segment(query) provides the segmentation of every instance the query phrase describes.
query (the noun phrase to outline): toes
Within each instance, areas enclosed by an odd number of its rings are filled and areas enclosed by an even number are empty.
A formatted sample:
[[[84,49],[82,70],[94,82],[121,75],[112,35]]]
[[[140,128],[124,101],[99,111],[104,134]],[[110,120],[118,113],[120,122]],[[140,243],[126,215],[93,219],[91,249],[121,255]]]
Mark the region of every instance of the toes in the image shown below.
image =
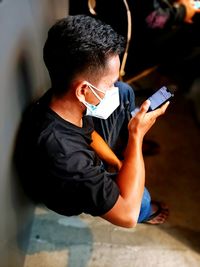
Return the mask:
[[[156,205],[157,207],[158,212],[160,209],[160,213],[156,216],[148,221],[146,222],[149,224],[154,224],[152,225],[160,224],[164,223],[167,219],[169,215],[169,209],[167,205],[165,203],[152,202],[152,207],[154,207],[153,209],[157,210],[155,209]]]

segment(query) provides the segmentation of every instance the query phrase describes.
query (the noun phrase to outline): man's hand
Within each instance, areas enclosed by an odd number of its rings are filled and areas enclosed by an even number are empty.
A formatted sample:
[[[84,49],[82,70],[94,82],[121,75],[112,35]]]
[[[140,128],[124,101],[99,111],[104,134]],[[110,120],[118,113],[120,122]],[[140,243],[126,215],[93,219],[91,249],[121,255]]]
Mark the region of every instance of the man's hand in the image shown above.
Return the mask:
[[[146,100],[141,106],[140,110],[137,113],[130,121],[128,126],[129,132],[129,138],[132,134],[133,136],[137,135],[141,138],[141,142],[144,136],[152,126],[155,122],[158,117],[165,113],[166,110],[169,104],[169,102],[165,103],[164,105],[157,109],[153,111],[149,112],[147,112],[149,108],[150,104],[150,100]]]

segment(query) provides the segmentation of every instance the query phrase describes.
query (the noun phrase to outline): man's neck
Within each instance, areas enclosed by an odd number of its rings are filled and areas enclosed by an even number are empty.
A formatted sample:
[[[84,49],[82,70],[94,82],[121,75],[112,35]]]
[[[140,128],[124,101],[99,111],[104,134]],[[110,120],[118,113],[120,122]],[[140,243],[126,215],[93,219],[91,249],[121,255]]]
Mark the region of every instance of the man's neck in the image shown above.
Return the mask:
[[[64,97],[60,98],[53,96],[49,106],[53,111],[57,113],[60,117],[69,122],[79,127],[82,127],[82,112],[83,112],[81,108],[80,103],[72,98],[68,97]]]

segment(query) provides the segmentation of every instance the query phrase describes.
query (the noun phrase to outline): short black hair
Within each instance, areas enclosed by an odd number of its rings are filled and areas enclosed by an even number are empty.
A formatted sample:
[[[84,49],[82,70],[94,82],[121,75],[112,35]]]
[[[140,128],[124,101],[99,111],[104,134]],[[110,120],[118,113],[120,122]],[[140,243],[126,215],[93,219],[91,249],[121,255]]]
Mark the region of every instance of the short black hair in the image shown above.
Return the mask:
[[[52,87],[56,93],[65,93],[73,78],[78,74],[86,72],[86,73],[98,75],[106,66],[108,57],[112,55],[120,55],[124,51],[125,41],[123,37],[114,31],[112,27],[95,18],[85,15],[76,15],[72,16],[70,15],[65,18],[58,20],[49,30],[47,39],[44,46],[43,53],[44,61],[48,70],[51,79]]]

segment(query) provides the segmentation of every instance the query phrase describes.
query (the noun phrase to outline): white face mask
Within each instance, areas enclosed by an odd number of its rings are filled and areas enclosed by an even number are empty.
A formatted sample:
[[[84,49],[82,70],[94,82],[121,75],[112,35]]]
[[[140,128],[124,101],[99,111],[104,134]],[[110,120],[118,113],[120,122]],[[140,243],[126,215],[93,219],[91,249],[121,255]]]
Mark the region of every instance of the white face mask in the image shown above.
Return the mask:
[[[93,93],[100,101],[101,102],[97,105],[96,106],[89,103],[85,101],[82,101],[82,102],[86,107],[87,108],[86,115],[96,117],[102,119],[107,119],[119,105],[120,104],[119,99],[119,91],[118,87],[114,87],[111,89],[104,92],[102,90],[98,89],[92,85],[90,84],[88,84],[89,87]],[[105,94],[104,98],[103,99],[99,97],[97,93],[94,90],[94,89],[101,92]]]

